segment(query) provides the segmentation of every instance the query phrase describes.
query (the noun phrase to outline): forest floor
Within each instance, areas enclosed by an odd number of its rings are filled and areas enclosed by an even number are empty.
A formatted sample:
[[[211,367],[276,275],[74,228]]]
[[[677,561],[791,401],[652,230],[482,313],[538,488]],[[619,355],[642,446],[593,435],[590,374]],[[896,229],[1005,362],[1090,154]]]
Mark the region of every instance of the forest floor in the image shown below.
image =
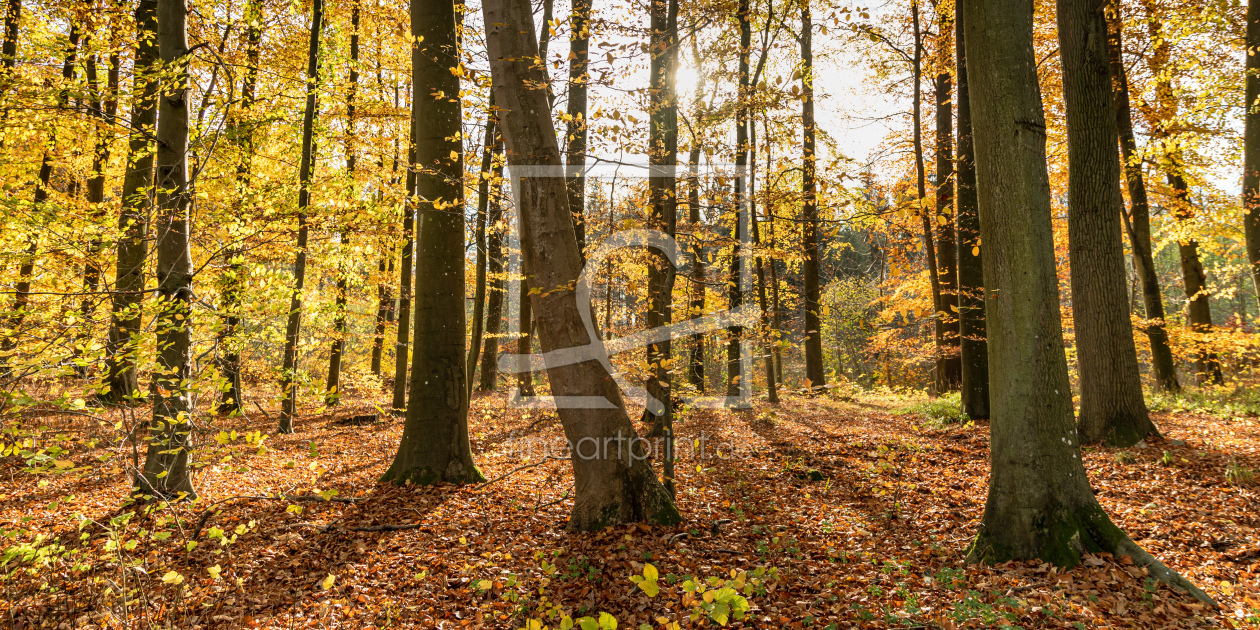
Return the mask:
[[[926,399],[888,394],[842,395],[792,396],[776,407],[760,401],[754,411],[683,410],[679,419],[678,503],[686,521],[677,527],[618,526],[592,535],[566,532],[572,478],[568,462],[546,457],[563,454],[563,435],[553,412],[508,409],[502,396],[476,396],[470,422],[477,464],[493,483],[478,486],[394,487],[375,483],[393,457],[404,422],[393,417],[356,427],[345,420],[370,408],[367,400],[302,416],[294,436],[249,434],[274,432],[274,414],[214,420],[195,455],[199,505],[171,504],[145,516],[125,503],[133,454],[120,438],[121,410],[98,416],[27,413],[20,436],[38,458],[0,457],[0,532],[6,537],[0,624],[12,628],[170,627],[175,628],[560,628],[562,615],[617,621],[619,629],[714,626],[704,595],[687,591],[700,579],[713,595],[717,579],[747,590],[748,614],[728,626],[764,628],[1165,627],[1260,627],[1260,486],[1246,473],[1260,469],[1260,419],[1195,413],[1155,414],[1165,439],[1130,449],[1087,449],[1086,464],[1102,506],[1138,543],[1212,595],[1221,606],[1217,611],[1146,577],[1128,558],[1092,557],[1068,572],[1034,562],[969,567],[962,560],[983,512],[988,476],[988,424],[942,424],[925,417]],[[660,575],[654,598],[631,581],[651,564]],[[277,493],[309,500],[275,500]]]

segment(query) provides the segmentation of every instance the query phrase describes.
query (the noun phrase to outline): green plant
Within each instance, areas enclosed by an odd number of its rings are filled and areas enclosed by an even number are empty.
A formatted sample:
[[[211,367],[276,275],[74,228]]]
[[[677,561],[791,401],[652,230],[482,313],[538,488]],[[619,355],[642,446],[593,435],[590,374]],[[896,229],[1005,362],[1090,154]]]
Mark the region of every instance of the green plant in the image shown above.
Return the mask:
[[[1225,475],[1227,482],[1238,486],[1249,485],[1255,482],[1256,476],[1255,471],[1248,467],[1241,465],[1234,457],[1226,467]]]
[[[1114,455],[1115,461],[1119,464],[1130,464],[1136,462],[1137,460],[1136,456],[1132,453],[1128,451],[1119,451]]]
[[[941,427],[955,424],[964,425],[971,420],[961,409],[961,395],[955,391],[941,396],[907,406],[894,412],[897,415],[911,415],[918,416],[931,425]]]

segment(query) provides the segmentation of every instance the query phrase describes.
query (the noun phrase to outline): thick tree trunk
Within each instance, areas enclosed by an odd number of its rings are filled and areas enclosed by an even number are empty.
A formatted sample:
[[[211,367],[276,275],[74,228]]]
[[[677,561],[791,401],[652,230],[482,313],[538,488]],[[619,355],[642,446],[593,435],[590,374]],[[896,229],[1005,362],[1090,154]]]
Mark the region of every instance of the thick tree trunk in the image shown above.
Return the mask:
[[[1121,229],[1124,202],[1119,185],[1120,169],[1116,154],[1118,135],[1112,98],[1106,22],[1103,11],[1108,0],[1057,0],[1057,18],[1068,134],[1069,168],[1068,222],[1072,296],[1081,399],[1078,429],[1082,443],[1102,442],[1112,446],[1129,446],[1156,432],[1145,405],[1127,304],[1127,283]]]
[[[1244,162],[1243,189],[1244,226],[1247,255],[1257,299],[1260,300],[1260,0],[1249,0],[1248,4],[1246,33]]]
[[[1130,555],[1138,566],[1147,567],[1153,577],[1191,591],[1196,597],[1210,602],[1208,596],[1140,548],[1110,520],[1093,495],[1081,456],[1072,410],[1072,397],[1062,336],[1045,146],[1046,132],[1033,48],[1033,0],[964,0],[966,43],[973,115],[981,232],[986,253],[984,259],[992,383],[991,463],[990,486],[980,531],[968,552],[968,561],[991,563],[1037,558],[1067,567],[1078,564],[1084,551]]]
[[[310,204],[311,184],[316,156],[314,126],[317,113],[317,96],[320,79],[319,70],[319,52],[324,13],[324,0],[313,0],[309,43],[305,106],[303,122],[302,152],[299,171],[298,226],[294,272],[295,282],[292,294],[286,331],[281,391],[283,399],[279,430],[283,434],[293,433],[293,419],[296,414],[298,393],[297,388],[298,353],[301,327],[309,229],[307,223],[307,212]]]
[[[958,123],[955,211],[958,268],[961,372],[961,410],[973,419],[989,418],[989,383],[985,312],[983,261],[980,236],[967,60],[965,48],[964,16],[962,11],[956,11],[956,61],[957,65]]]
[[[455,3],[411,0],[411,31],[422,63],[413,67],[413,91],[416,163],[423,166],[416,179],[419,206],[418,253],[415,289],[414,340],[407,413],[399,450],[382,480],[403,484],[470,483],[486,480],[473,462],[468,430],[469,393],[465,351],[466,317],[465,313],[463,152],[460,137],[462,109],[459,97],[459,78],[449,71],[450,59],[459,59]],[[432,98],[432,94],[452,95],[447,98]]]
[[[581,272],[581,261],[567,203],[568,197],[560,154],[544,94],[528,86],[541,83],[541,74],[531,62],[536,53],[529,0],[487,0],[483,6],[496,100],[500,104],[507,154],[514,164],[544,165],[554,170],[554,178],[525,178],[513,182],[520,187],[523,263],[534,284],[547,290],[534,297],[539,314],[539,334],[543,352],[587,345],[595,341],[596,332],[583,325],[573,287]],[[645,459],[634,428],[626,412],[618,385],[596,360],[547,367],[553,392],[557,396],[594,396],[604,398],[608,406],[595,409],[558,408],[559,417],[574,452],[572,460],[576,487],[573,512],[567,526],[570,530],[594,531],[619,522],[644,521],[661,524],[675,524],[682,519],[670,496]],[[615,443],[619,448],[604,448]]]
[[[487,221],[488,225],[487,250],[488,275],[491,279],[487,301],[486,336],[481,357],[481,370],[478,391],[492,391],[497,389],[498,375],[498,358],[502,340],[501,335],[503,328],[503,309],[506,283],[504,275],[502,179],[502,166],[503,140],[499,132],[493,151],[496,156],[490,178],[495,188],[491,199]]]
[[[937,391],[959,391],[961,383],[961,362],[958,311],[958,274],[957,247],[954,229],[954,168],[952,82],[950,68],[952,64],[952,36],[954,16],[943,5],[938,5],[937,62],[937,74],[935,82],[936,104],[936,211],[937,237],[936,248],[941,300],[938,316],[942,322],[943,345],[939,364]]]
[[[649,149],[649,227],[673,237],[676,233],[677,215],[677,179],[674,172],[677,164],[677,102],[674,87],[677,53],[677,0],[650,0],[650,16]],[[644,411],[642,421],[650,425],[648,438],[666,437],[667,442],[672,442],[673,411],[673,394],[670,364],[672,349],[671,339],[647,345],[646,358],[651,373],[645,384],[646,392],[662,404],[659,414],[653,414],[649,408]],[[645,323],[648,329],[660,328],[671,323],[673,314],[672,304],[675,270],[663,252],[652,248],[648,253],[653,261],[648,266],[648,306]],[[672,494],[673,477],[671,472],[666,475],[665,482]]]
[[[942,317],[941,287],[931,217],[926,207],[926,178],[922,134],[922,109],[921,105],[922,53],[923,49],[918,0],[912,0],[911,8],[914,39],[913,64],[913,100],[912,109],[913,143],[917,182],[917,212],[921,218],[925,257],[929,272],[932,297],[935,346],[935,366],[933,370],[933,394],[942,393],[945,355],[945,323]]]
[[[478,180],[478,190],[477,211],[475,227],[476,269],[472,338],[466,359],[467,373],[466,385],[471,393],[482,345],[484,328],[483,321],[486,308],[488,259],[487,228],[490,187],[496,138],[493,88],[491,88],[488,101],[485,133],[482,145],[482,160]]]
[[[343,258],[349,254],[351,229],[343,225],[340,242],[343,259],[338,262],[338,274],[335,287],[334,328],[329,364],[325,387],[325,406],[339,405],[342,395],[340,378],[344,352],[347,325],[348,281],[348,262]],[[357,163],[357,152],[355,131],[356,115],[356,100],[358,88],[360,1],[354,0],[351,7],[350,60],[346,106],[347,135],[346,142],[346,169],[351,207],[358,205],[358,196],[355,178]]]
[[[161,308],[155,325],[158,353],[155,378],[153,413],[143,475],[138,481],[138,493],[169,498],[195,495],[188,464],[193,430],[190,384],[193,377],[191,347],[192,264],[190,250],[190,200],[187,177],[188,131],[188,52],[186,30],[186,10],[184,0],[156,0],[157,38],[160,57],[170,82],[163,85],[159,103],[155,185],[157,192],[156,202],[157,296]]]
[[[802,109],[803,151],[802,184],[803,201],[801,226],[804,257],[802,268],[804,291],[803,299],[806,372],[807,387],[819,387],[826,384],[826,376],[824,368],[820,308],[820,256],[818,238],[819,221],[816,182],[816,128],[814,116],[812,34],[812,19],[809,2],[805,0],[801,10]]]
[[[585,260],[586,239],[584,214],[585,196],[585,167],[588,131],[587,118],[589,73],[588,68],[589,28],[591,0],[573,0],[570,21],[570,43],[568,97],[567,113],[569,118],[566,135],[567,141],[566,157],[569,197],[569,207],[573,217],[575,232],[583,264]]]
[[[1132,122],[1127,74],[1122,55],[1122,26],[1118,12],[1118,5],[1113,5],[1113,9],[1108,11],[1109,29],[1108,45],[1122,163],[1131,206],[1129,214],[1123,217],[1130,242],[1134,267],[1140,283],[1146,322],[1144,328],[1150,344],[1153,385],[1156,391],[1175,392],[1181,389],[1177,376],[1173,357],[1165,325],[1165,314],[1158,276],[1154,264],[1151,241],[1149,202]]]
[[[150,190],[153,180],[153,144],[151,138],[156,123],[158,84],[157,71],[158,47],[153,37],[144,35],[157,33],[156,0],[140,0],[135,11],[137,35],[133,92],[135,96],[130,115],[130,128],[140,131],[130,134],[128,150],[129,154],[122,185],[115,289],[112,297],[111,322],[106,349],[108,391],[102,398],[108,402],[117,403],[144,398],[139,386],[137,371],[139,337],[141,330],[141,306],[144,296],[144,273],[149,253]]]
[[[737,13],[740,29],[740,47],[738,57],[738,79],[735,123],[736,131],[734,194],[732,207],[734,221],[732,233],[734,241],[731,254],[727,280],[728,300],[728,310],[734,311],[743,305],[743,241],[747,233],[745,206],[748,151],[747,124],[749,116],[751,89],[749,59],[751,43],[751,11],[750,0],[739,0]],[[738,397],[746,384],[741,382],[743,326],[731,326],[727,331],[726,366],[726,395],[731,398]]]

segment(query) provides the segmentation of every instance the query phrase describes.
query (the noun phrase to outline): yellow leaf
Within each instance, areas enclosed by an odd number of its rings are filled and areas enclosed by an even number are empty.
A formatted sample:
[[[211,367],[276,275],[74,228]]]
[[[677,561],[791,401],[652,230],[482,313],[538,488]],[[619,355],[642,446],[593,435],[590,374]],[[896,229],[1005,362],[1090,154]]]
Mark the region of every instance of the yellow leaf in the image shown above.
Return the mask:
[[[221,569],[220,565],[215,565],[207,569],[207,570],[211,577],[216,580],[221,578]]]
[[[173,570],[168,572],[161,578],[162,582],[176,586],[182,584],[184,580],[183,576]]]
[[[978,246],[974,246],[971,251],[973,257],[974,256],[979,256],[980,254],[980,247]]]
[[[330,573],[322,582],[322,586],[323,590],[327,590],[331,588],[335,582],[335,575]]]

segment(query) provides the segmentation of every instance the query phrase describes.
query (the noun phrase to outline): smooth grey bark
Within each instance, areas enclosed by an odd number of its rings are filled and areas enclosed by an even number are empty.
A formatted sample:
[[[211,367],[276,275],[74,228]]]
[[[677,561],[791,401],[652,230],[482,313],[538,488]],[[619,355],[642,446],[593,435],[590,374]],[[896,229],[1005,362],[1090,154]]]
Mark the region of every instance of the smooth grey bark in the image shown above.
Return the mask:
[[[1066,568],[1078,564],[1086,551],[1130,555],[1137,565],[1148,568],[1153,577],[1190,591],[1197,599],[1212,602],[1205,593],[1144,551],[1110,520],[1094,496],[1081,457],[1063,340],[1051,218],[1051,195],[1046,160],[1046,131],[1033,45],[1033,0],[964,0],[965,25],[982,238],[984,243],[992,404],[989,491],[979,533],[968,550],[967,561],[991,563],[1037,558]]]
[[[188,51],[186,29],[186,10],[184,0],[156,0],[157,40],[160,58],[169,81],[162,86],[159,101],[155,184],[156,188],[156,298],[161,308],[155,325],[158,352],[149,440],[142,476],[137,480],[139,493],[170,498],[195,496],[188,464],[193,430],[190,384],[193,374],[191,350],[192,263],[190,249],[190,199],[187,176],[188,134]]]
[[[505,290],[503,238],[504,234],[502,197],[503,141],[499,132],[493,151],[496,157],[490,177],[494,187],[487,218],[488,229],[487,242],[487,274],[490,278],[487,301],[486,334],[481,357],[481,369],[478,391],[492,391],[497,389],[498,375],[498,358],[502,340],[501,335],[503,328],[503,309]]]
[[[478,179],[477,211],[475,225],[476,268],[472,340],[469,346],[466,364],[468,373],[466,382],[471,394],[483,340],[485,327],[483,323],[487,302],[488,249],[487,234],[490,188],[495,149],[498,144],[496,140],[496,117],[494,111],[493,89],[491,89],[488,100],[485,131],[482,147],[482,159]]]
[[[106,402],[117,403],[144,398],[139,386],[137,370],[145,267],[149,253],[150,195],[153,179],[153,146],[157,109],[159,53],[155,38],[145,34],[157,34],[156,0],[140,0],[136,8],[137,41],[134,56],[134,98],[130,115],[130,126],[134,130],[129,137],[127,166],[122,184],[115,282],[111,308],[111,321],[106,348],[107,391],[102,397]]]
[[[347,137],[346,142],[346,171],[352,205],[358,203],[357,187],[354,180],[357,167],[356,110],[356,101],[359,84],[359,46],[360,0],[354,0],[351,6],[350,62],[346,102]],[[335,291],[334,322],[333,338],[325,387],[325,406],[339,405],[342,397],[341,386],[341,370],[343,359],[347,326],[348,278],[348,264],[343,260],[339,262]],[[341,232],[341,245],[344,250],[349,248],[351,229],[346,225]]]
[[[965,47],[964,16],[960,9],[955,16],[957,93],[958,97],[957,120],[957,156],[955,174],[955,212],[959,290],[960,390],[962,411],[974,419],[989,418],[989,378],[984,296],[983,255],[980,238],[968,72]]]
[[[936,220],[937,241],[936,246],[938,276],[940,288],[940,307],[938,316],[941,320],[942,344],[938,373],[937,391],[957,391],[961,385],[961,363],[958,315],[958,266],[956,237],[954,229],[954,188],[953,105],[952,100],[953,82],[950,70],[952,63],[952,41],[954,15],[940,2],[937,6],[938,13],[936,43],[935,120],[936,124],[935,152],[936,164],[936,216],[945,218]]]
[[[1057,20],[1067,125],[1069,163],[1068,224],[1071,285],[1081,398],[1078,425],[1081,442],[1128,446],[1157,433],[1144,402],[1127,301],[1127,282],[1121,230],[1124,203],[1119,183],[1121,175],[1116,153],[1118,138],[1112,92],[1104,8],[1110,0],[1057,0]]]
[[[1165,313],[1159,279],[1153,260],[1150,225],[1150,209],[1141,161],[1133,127],[1127,74],[1122,55],[1122,27],[1117,4],[1106,14],[1109,22],[1108,44],[1121,156],[1130,203],[1130,212],[1123,216],[1130,243],[1134,268],[1140,284],[1146,322],[1144,327],[1151,349],[1152,384],[1156,391],[1175,392],[1181,390],[1166,328]]]
[[[567,202],[568,195],[559,148],[551,122],[546,94],[531,86],[542,85],[541,71],[531,63],[537,53],[529,0],[487,0],[483,5],[489,56],[508,159],[514,164],[542,165],[554,169],[555,178],[525,178],[512,183],[519,188],[523,264],[534,285],[545,289],[532,297],[538,310],[538,336],[544,353],[591,343],[596,332],[583,326],[573,286],[580,274],[582,264]],[[627,415],[618,385],[596,360],[546,367],[554,395],[560,396],[599,396],[609,405],[598,409],[559,408],[558,414],[569,443],[574,445],[573,464],[575,483],[574,507],[567,529],[591,532],[621,522],[643,521],[670,525],[682,520],[676,506],[648,463],[637,455],[643,455],[633,424]]]
[[[816,182],[816,131],[813,90],[812,19],[809,0],[802,1],[800,42],[802,66],[802,124],[803,140],[802,187],[803,199],[801,227],[804,256],[802,267],[804,290],[803,298],[806,374],[809,388],[820,387],[826,384],[823,356],[820,294],[820,256],[818,238],[819,221]]]
[[[473,462],[468,429],[469,393],[465,351],[466,335],[464,254],[464,159],[460,137],[462,113],[459,78],[449,70],[459,60],[455,3],[450,0],[411,0],[411,31],[421,63],[413,66],[413,124],[416,130],[416,195],[420,202],[414,304],[414,337],[406,419],[398,452],[382,480],[401,484],[472,483],[486,480]]]
[[[297,208],[298,226],[294,274],[295,282],[292,292],[286,331],[281,387],[283,401],[278,433],[293,434],[293,421],[297,408],[297,367],[302,315],[309,232],[307,214],[310,203],[310,189],[316,157],[314,127],[318,106],[317,97],[320,80],[319,66],[320,37],[322,32],[324,13],[324,0],[313,0],[309,41],[305,104],[302,133],[302,152],[299,170],[299,194]]]

